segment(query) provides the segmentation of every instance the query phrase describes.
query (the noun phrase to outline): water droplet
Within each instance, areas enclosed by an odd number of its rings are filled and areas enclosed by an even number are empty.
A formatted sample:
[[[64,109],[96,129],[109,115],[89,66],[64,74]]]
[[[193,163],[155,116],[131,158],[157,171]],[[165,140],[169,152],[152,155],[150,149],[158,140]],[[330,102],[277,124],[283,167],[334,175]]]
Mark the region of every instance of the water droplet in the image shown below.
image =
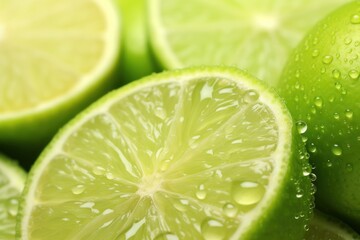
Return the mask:
[[[154,240],[179,240],[179,237],[176,235],[172,233],[168,232],[164,233],[162,233],[155,237]]]
[[[353,113],[350,109],[346,109],[345,112],[345,114],[346,118],[351,119],[353,118]]]
[[[315,49],[314,51],[313,49],[312,55],[314,58],[318,56],[319,56],[319,50]]]
[[[10,216],[15,217],[17,215],[18,209],[18,203],[19,203],[17,199],[15,198],[11,198],[8,203],[6,209],[7,207],[7,211]]]
[[[207,195],[207,191],[206,193],[205,188],[203,184],[202,183],[199,187],[197,192],[196,193],[196,197],[200,200],[202,200],[206,198]]]
[[[316,181],[317,177],[315,173],[310,173],[309,177],[312,182]]]
[[[85,186],[81,184],[78,185],[72,188],[72,193],[76,195],[78,195],[84,192],[85,188]]]
[[[259,96],[259,94],[254,90],[250,90],[246,91],[246,92],[244,96],[244,101],[247,103],[252,103],[258,100]]]
[[[323,104],[323,102],[322,98],[318,96],[319,97],[315,97],[314,99],[314,103],[316,107],[321,108],[322,108]]]
[[[332,71],[332,74],[335,79],[339,79],[341,75],[341,72],[339,70],[335,69]]]
[[[236,216],[238,210],[236,206],[230,203],[226,203],[223,207],[223,211],[226,216],[232,218]]]
[[[180,200],[175,202],[174,205],[174,206],[177,210],[181,212],[185,212],[189,207],[189,200],[185,199],[180,199]]]
[[[355,14],[351,16],[351,20],[350,20],[352,24],[360,24],[360,15],[356,14]]]
[[[309,231],[310,228],[309,225],[305,224],[304,226],[304,230],[307,231]]]
[[[335,120],[339,120],[340,116],[339,113],[335,112],[333,115]]]
[[[106,175],[105,175],[108,180],[110,180],[114,179],[114,175],[110,172],[107,172]]]
[[[226,229],[223,224],[219,221],[214,219],[206,219],[201,225],[201,231],[203,236],[205,240],[220,240],[225,239],[226,235]]]
[[[327,160],[326,165],[328,167],[332,167],[333,164],[331,160]]]
[[[350,172],[353,170],[353,165],[351,163],[347,163],[346,166],[346,170]]]
[[[302,198],[304,194],[302,189],[298,188],[300,189],[297,189],[296,196],[296,198]]]
[[[324,56],[322,62],[325,64],[329,64],[333,61],[333,57],[329,55],[325,55],[327,56]]]
[[[344,43],[347,45],[351,44],[352,40],[350,37],[346,37],[344,40]]]
[[[334,144],[331,150],[332,150],[332,153],[336,156],[338,156],[342,155],[342,149],[338,144]]]
[[[168,159],[163,161],[162,162],[160,167],[160,171],[164,172],[169,168],[170,164],[170,160]]]
[[[299,133],[300,134],[304,134],[307,130],[307,124],[303,121],[300,120],[296,122],[296,126]]]
[[[340,90],[342,87],[341,83],[337,82],[335,82],[335,88],[338,90]]]
[[[308,146],[308,148],[307,148],[310,153],[314,153],[318,150],[317,149],[314,143],[310,143]]]
[[[320,40],[316,37],[314,37],[313,42],[312,41],[313,45],[314,45],[318,44],[318,40]]]
[[[360,75],[359,71],[354,69],[353,69],[349,71],[349,75],[351,79],[352,78],[354,80],[358,79]]]
[[[234,181],[232,185],[232,196],[236,203],[240,205],[244,205],[246,206],[255,204],[259,202],[262,198],[265,192],[265,189],[263,185],[259,183],[251,181]]]
[[[296,78],[299,78],[300,76],[300,71],[298,70],[296,70],[295,75]]]
[[[307,166],[303,167],[303,176],[305,176],[305,177],[310,175],[312,170],[311,165],[305,165]]]

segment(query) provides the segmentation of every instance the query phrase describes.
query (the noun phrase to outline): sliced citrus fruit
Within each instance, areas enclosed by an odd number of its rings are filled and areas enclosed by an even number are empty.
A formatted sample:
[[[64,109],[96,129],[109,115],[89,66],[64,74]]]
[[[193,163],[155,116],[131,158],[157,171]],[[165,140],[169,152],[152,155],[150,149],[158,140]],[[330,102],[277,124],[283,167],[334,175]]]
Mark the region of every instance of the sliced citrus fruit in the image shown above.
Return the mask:
[[[194,0],[187,4],[180,0],[149,0],[149,33],[155,57],[164,68],[168,69],[198,65],[230,65],[245,69],[254,75],[270,84],[275,85],[288,56],[291,51],[313,25],[330,11],[349,0],[323,0],[319,1],[305,0],[296,1],[278,0],[214,0],[210,2],[202,0]]]
[[[0,219],[0,239],[15,239],[15,230],[16,218],[18,210],[19,197],[23,189],[24,184],[26,176],[25,171],[13,161],[2,155],[0,155]]]
[[[287,110],[277,96],[252,77],[234,68],[219,68],[196,68],[153,75],[128,85],[107,95],[74,119],[54,138],[32,168],[25,190],[19,232],[22,239],[202,239],[287,239],[297,235],[301,240],[311,212],[312,190],[307,171],[309,166],[301,144],[297,142],[298,133],[293,131],[292,120]]]
[[[324,214],[316,210],[314,216],[312,219],[305,237],[306,240],[318,240],[323,239],[330,240],[328,239],[335,240],[356,240],[360,239],[360,236],[356,232],[346,225],[337,219],[330,216]]]
[[[116,5],[110,0],[64,0],[60,1],[52,0],[30,0],[25,2],[21,0],[2,0],[0,7],[0,71],[1,75],[0,84],[0,143],[10,144],[29,143],[33,144],[42,140],[48,140],[57,129],[82,108],[106,92],[112,83],[111,78],[119,56],[120,34],[120,23]]]

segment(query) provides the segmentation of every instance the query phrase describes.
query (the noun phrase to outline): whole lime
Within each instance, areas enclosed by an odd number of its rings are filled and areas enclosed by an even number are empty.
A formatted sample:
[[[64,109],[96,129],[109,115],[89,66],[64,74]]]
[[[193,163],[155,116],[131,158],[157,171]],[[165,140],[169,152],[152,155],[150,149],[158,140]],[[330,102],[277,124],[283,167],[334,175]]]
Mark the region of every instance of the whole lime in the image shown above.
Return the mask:
[[[360,132],[360,26],[360,1],[354,1],[336,10],[315,26],[294,52],[284,71],[278,86],[279,90],[298,125],[298,129],[307,145],[317,179],[315,183],[317,187],[316,202],[318,208],[342,218],[352,225],[360,229]]]

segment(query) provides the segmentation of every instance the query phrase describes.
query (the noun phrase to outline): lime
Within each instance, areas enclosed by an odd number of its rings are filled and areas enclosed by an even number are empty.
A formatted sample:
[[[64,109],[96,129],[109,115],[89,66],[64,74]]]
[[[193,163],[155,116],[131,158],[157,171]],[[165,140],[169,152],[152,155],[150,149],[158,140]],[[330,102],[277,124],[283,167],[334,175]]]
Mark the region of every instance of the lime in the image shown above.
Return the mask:
[[[121,12],[122,20],[122,53],[120,66],[121,68],[121,75],[124,83],[129,82],[150,74],[156,70],[151,54],[148,39],[146,27],[146,7],[145,0],[117,0]]]
[[[202,0],[193,0],[187,5],[181,0],[149,0],[149,33],[154,54],[160,65],[167,69],[198,65],[227,65],[236,66],[247,71],[270,84],[275,85],[289,54],[311,27],[324,16],[342,3],[348,2],[348,0],[299,0],[295,1],[279,0],[214,0],[210,2]]]
[[[75,118],[62,129],[43,152],[31,170],[25,190],[18,235],[23,239],[235,239],[296,239],[302,239],[312,211],[312,187],[307,173],[309,166],[304,149],[287,110],[277,96],[252,77],[234,68],[211,67],[207,68],[194,68],[153,75],[132,83],[107,95]]]
[[[356,232],[346,225],[337,219],[330,216],[324,214],[316,210],[314,216],[312,219],[305,237],[305,240],[317,240],[321,239],[328,240],[356,240],[360,239],[360,236]]]
[[[360,99],[360,44],[360,1],[355,1],[340,8],[326,18],[314,28],[295,51],[284,72],[278,86],[280,93],[285,99],[288,106],[303,135],[304,140],[311,155],[310,159],[315,168],[317,192],[316,199],[318,207],[325,212],[337,216],[360,230],[360,163],[359,158],[360,150],[360,107],[359,103]]]
[[[0,71],[1,75],[0,84],[0,144],[13,145],[29,145],[47,141],[57,130],[61,126],[81,109],[105,93],[113,83],[112,78],[119,55],[120,35],[120,23],[116,5],[110,0],[77,0],[75,4],[73,0],[56,1],[30,0],[25,2],[21,0],[2,0],[0,7]]]
[[[2,155],[0,155],[0,219],[0,239],[15,239],[15,232],[16,216],[18,211],[18,207],[19,197],[23,188],[26,176],[26,173],[13,161]]]

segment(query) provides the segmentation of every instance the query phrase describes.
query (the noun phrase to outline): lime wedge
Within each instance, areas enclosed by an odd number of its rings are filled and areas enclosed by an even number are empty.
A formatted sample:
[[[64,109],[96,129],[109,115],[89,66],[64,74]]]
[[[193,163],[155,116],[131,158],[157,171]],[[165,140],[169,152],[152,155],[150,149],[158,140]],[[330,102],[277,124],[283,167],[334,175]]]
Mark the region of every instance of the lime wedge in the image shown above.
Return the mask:
[[[0,239],[15,239],[15,231],[16,217],[18,210],[18,205],[20,193],[22,192],[26,176],[24,170],[11,160],[4,156],[0,154]]]
[[[360,239],[360,236],[356,232],[346,225],[337,219],[330,216],[324,214],[318,211],[315,211],[315,215],[311,221],[309,231],[307,231],[305,239],[308,240],[330,239],[333,240],[356,240]]]
[[[30,0],[25,2],[21,0],[2,0],[0,6],[0,107],[0,142],[8,143],[32,143],[46,139],[50,139],[57,129],[82,108],[106,92],[110,84],[111,75],[118,59],[120,35],[119,18],[116,6],[111,0],[64,0],[60,1],[52,0]]]
[[[155,57],[165,69],[170,69],[198,65],[227,65],[236,66],[247,71],[274,86],[279,78],[282,69],[290,52],[314,24],[333,9],[350,0],[301,0],[297,1],[277,0],[214,0],[210,1],[194,0],[186,4],[181,0],[149,0],[149,33]]]
[[[295,130],[289,113],[277,96],[252,77],[234,68],[195,68],[153,75],[132,83],[107,95],[79,115],[63,128],[44,151],[31,170],[24,195],[19,233],[22,239],[223,239],[286,239],[297,235],[301,240],[311,212],[312,190],[307,170],[309,166],[302,144],[297,143],[299,136]]]

